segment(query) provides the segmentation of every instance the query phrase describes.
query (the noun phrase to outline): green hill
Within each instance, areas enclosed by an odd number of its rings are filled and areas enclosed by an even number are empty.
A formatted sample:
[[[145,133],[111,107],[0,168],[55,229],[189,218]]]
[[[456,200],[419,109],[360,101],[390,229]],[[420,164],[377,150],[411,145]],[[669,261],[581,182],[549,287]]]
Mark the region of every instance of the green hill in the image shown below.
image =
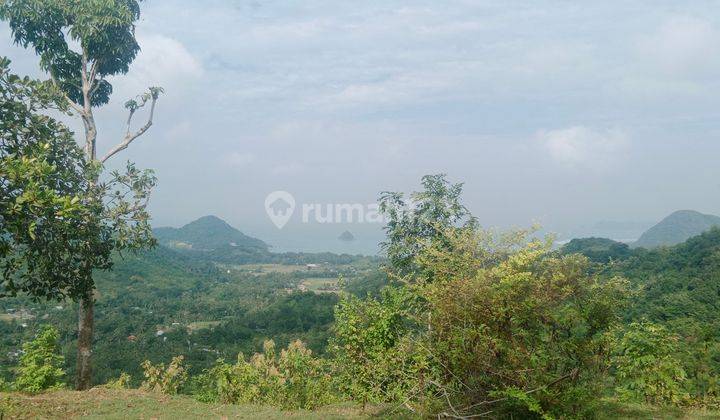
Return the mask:
[[[720,338],[720,279],[720,228],[716,227],[679,245],[651,250],[640,249],[633,251],[636,255],[613,269],[616,273],[624,276],[636,284],[642,286],[642,294],[638,296],[630,309],[633,318],[646,317],[654,321],[675,324],[679,330],[690,331],[689,324],[696,324],[707,330],[710,335]]]
[[[596,266],[600,271],[609,277],[620,276],[629,280],[638,291],[628,309],[628,320],[646,319],[674,326],[679,330],[689,331],[688,324],[697,324],[708,330],[710,335],[720,339],[720,227],[712,227],[707,231],[677,245],[648,249],[642,248],[630,249],[624,244],[601,238],[575,239],[559,250],[562,254],[581,253],[596,263],[605,264],[612,260],[613,264]]]
[[[720,226],[720,217],[712,215],[703,214],[692,210],[681,210],[673,213],[651,228],[641,235],[638,241],[633,244],[633,247],[650,249],[662,246],[669,246],[681,243],[692,237],[699,235],[715,226]]]
[[[204,216],[180,228],[164,227],[154,229],[155,236],[161,244],[172,248],[187,249],[198,251],[209,251],[226,247],[267,251],[268,247],[262,240],[245,235],[221,219],[215,216]]]
[[[613,260],[621,260],[631,256],[631,250],[627,244],[604,238],[591,237],[587,238],[573,239],[561,248],[561,253],[566,254],[579,253],[588,257],[591,261],[599,263],[607,263]]]

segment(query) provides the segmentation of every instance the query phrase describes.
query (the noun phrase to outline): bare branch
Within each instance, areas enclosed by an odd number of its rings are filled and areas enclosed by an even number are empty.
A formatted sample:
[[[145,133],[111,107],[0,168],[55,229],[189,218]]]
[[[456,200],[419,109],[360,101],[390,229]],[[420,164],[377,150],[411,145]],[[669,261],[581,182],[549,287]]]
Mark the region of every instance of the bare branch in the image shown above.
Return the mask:
[[[129,135],[131,129],[131,125],[132,119],[135,113],[137,108],[130,108],[126,124],[126,136]]]
[[[89,77],[90,88],[88,96],[91,101],[95,93],[100,86],[101,79],[96,80],[98,68],[100,64],[96,59],[92,64]]]
[[[91,66],[89,77],[89,81],[92,83],[94,83],[96,77],[97,71],[99,64],[97,60],[94,60]]]
[[[153,122],[154,112],[158,96],[157,94],[153,94],[151,101],[150,110],[147,122],[137,131],[133,133],[130,132],[130,124],[136,108],[130,108],[130,114],[127,121],[128,129],[123,141],[114,147],[99,160],[103,163],[119,152],[125,149],[136,139],[142,135],[152,126]]]

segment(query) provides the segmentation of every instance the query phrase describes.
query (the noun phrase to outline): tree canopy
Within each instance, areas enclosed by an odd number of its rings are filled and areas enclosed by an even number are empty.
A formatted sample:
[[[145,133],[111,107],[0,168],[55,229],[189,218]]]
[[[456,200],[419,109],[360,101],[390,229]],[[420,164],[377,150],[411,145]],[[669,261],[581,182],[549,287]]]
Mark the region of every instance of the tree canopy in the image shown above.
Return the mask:
[[[108,267],[110,251],[106,240],[111,233],[101,222],[102,209],[92,197],[102,193],[102,189],[90,185],[88,175],[96,170],[86,159],[74,140],[72,134],[62,123],[39,112],[51,107],[63,110],[64,102],[52,85],[13,75],[9,70],[9,60],[0,58],[0,151],[0,259],[0,295],[14,295],[20,291],[36,298],[59,299],[67,296],[76,299],[92,287],[92,269]]]
[[[134,34],[135,25],[140,13],[139,3],[134,0],[113,0],[93,1],[71,0],[6,0],[0,7],[0,18],[8,21],[15,41],[24,47],[32,47],[40,57],[41,67],[49,73],[72,102],[84,105],[83,78],[88,77],[92,89],[89,95],[92,107],[108,103],[113,86],[107,81],[106,77],[126,73],[140,49]],[[72,43],[78,43],[85,54],[73,50]],[[90,70],[87,74],[82,71],[86,68]]]

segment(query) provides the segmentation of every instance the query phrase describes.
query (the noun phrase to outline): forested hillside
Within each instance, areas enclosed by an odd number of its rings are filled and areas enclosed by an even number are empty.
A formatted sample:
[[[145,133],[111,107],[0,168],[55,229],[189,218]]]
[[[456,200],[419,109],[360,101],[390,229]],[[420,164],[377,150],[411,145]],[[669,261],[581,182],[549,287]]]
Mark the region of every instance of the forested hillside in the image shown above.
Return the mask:
[[[598,266],[607,275],[621,275],[628,279],[638,289],[628,313],[628,318],[635,319],[644,317],[650,320],[676,326],[679,331],[693,324],[720,338],[720,264],[720,228],[716,227],[679,245],[650,250],[642,249],[631,250],[624,244],[605,239],[582,239],[572,241],[561,249],[565,253],[580,253],[599,263],[613,262],[612,264]]]
[[[333,317],[333,308],[339,299],[334,292],[316,293],[312,285],[324,278],[327,284],[335,284],[341,275],[354,284],[374,271],[372,264],[361,258],[342,258],[350,264],[325,264],[324,255],[307,254],[307,260],[325,265],[309,272],[304,264],[219,265],[202,254],[190,254],[159,246],[153,250],[117,258],[113,271],[101,273],[97,279],[101,292],[97,294],[97,367],[94,382],[99,384],[126,372],[139,381],[142,375],[140,365],[145,360],[164,361],[178,354],[184,354],[193,371],[198,372],[210,366],[219,358],[234,359],[239,351],[250,353],[261,349],[263,340],[273,337],[282,346],[295,339],[301,339],[317,353],[324,353]],[[6,379],[10,376],[9,367],[17,363],[21,344],[33,336],[39,325],[50,324],[58,326],[66,360],[65,368],[71,375],[75,367],[73,351],[76,317],[74,303],[36,303],[26,298],[0,299],[0,366],[5,367],[0,372]]]
[[[716,227],[677,246],[647,250],[642,248],[628,251],[625,245],[617,243],[604,247],[604,251],[592,245],[595,241],[591,241],[586,247],[566,246],[563,252],[580,252],[597,261],[611,261],[607,265],[599,264],[594,268],[607,277],[623,276],[631,282],[633,289],[624,319],[627,324],[645,322],[644,334],[640,334],[646,345],[653,345],[651,340],[660,340],[665,347],[664,354],[653,355],[653,363],[660,363],[660,358],[673,361],[675,373],[671,373],[667,365],[664,371],[656,373],[674,379],[685,386],[675,388],[676,398],[692,395],[696,398],[713,400],[720,393],[720,229]],[[605,240],[606,245],[613,241]]]
[[[224,247],[236,247],[250,250],[267,251],[268,247],[263,241],[246,235],[231,226],[216,216],[204,216],[179,228],[162,227],[153,229],[153,233],[159,242],[167,247],[200,251],[210,251]]]

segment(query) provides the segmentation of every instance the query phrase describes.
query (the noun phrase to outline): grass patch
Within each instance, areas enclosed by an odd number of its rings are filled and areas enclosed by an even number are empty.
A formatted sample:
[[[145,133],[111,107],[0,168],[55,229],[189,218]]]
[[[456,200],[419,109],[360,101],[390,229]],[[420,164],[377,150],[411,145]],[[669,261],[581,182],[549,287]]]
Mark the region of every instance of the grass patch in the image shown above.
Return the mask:
[[[307,271],[306,265],[296,265],[274,264],[246,264],[244,265],[232,265],[230,267],[236,270],[253,274],[283,273],[287,274],[299,271]]]
[[[284,411],[276,408],[256,405],[229,405],[201,403],[188,396],[169,396],[137,390],[115,390],[96,388],[86,392],[66,391],[49,392],[36,395],[29,395],[17,393],[0,393],[0,412],[5,419],[72,419],[76,418],[93,419],[213,419],[282,419],[286,418],[307,419],[360,419],[373,417],[386,418],[413,418],[406,412],[391,412],[388,407],[369,406],[365,408],[351,404],[340,404],[324,407],[315,411],[298,410],[294,411]],[[597,419],[682,419],[693,420],[720,419],[720,411],[653,406],[621,403],[611,399],[602,400]]]
[[[196,322],[188,323],[186,327],[190,333],[194,332],[199,330],[208,329],[216,326],[220,324],[221,324],[222,321],[200,321]]]
[[[310,291],[321,293],[326,292],[335,293],[338,291],[329,290],[327,289],[337,286],[338,280],[337,278],[307,278],[300,283],[303,285]]]
[[[624,403],[611,399],[607,399],[602,401],[601,410],[598,414],[598,419],[609,420],[662,419],[704,420],[707,419],[720,419],[720,411],[712,410],[672,407],[653,406],[642,404]]]
[[[15,393],[0,393],[0,413],[4,414],[5,419],[18,419],[55,418],[62,419],[75,418],[98,419],[207,419],[211,418],[270,419],[294,418],[307,419],[350,418],[365,418],[378,414],[377,408],[364,409],[350,405],[333,405],[312,412],[300,410],[296,411],[283,411],[275,408],[251,405],[226,405],[201,403],[187,396],[168,396],[136,390],[109,390],[96,388],[86,392],[66,391],[51,392],[35,395],[27,395]]]

